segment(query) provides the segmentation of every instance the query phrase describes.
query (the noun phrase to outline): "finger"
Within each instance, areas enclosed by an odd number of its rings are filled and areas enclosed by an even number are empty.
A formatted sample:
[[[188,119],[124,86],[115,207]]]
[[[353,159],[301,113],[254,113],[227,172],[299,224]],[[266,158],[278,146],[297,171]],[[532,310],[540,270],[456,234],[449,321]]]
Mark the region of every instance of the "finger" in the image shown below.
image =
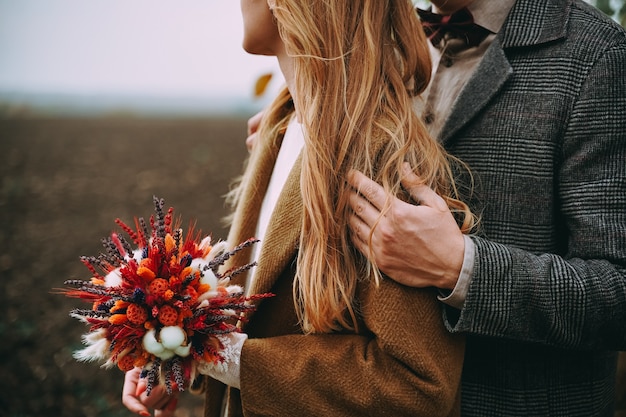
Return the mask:
[[[122,402],[130,411],[143,416],[150,416],[148,408],[141,402],[136,394],[138,387],[139,377],[141,370],[140,368],[136,368],[126,373],[122,393]]]
[[[369,250],[369,246],[366,240],[369,235],[369,232],[366,233],[365,230],[369,230],[366,224],[357,216],[353,214],[350,216],[349,221],[350,237],[353,244],[357,250],[367,257]]]
[[[248,119],[247,124],[247,135],[249,136],[256,132],[257,131],[264,113],[264,110],[262,110],[257,113]]]
[[[256,132],[251,134],[247,137],[245,142],[248,152],[251,152],[255,145],[258,139],[258,132],[257,134]]]
[[[176,390],[172,394],[168,394],[166,389],[163,385],[158,385],[151,390],[150,394],[144,393],[139,397],[141,402],[149,409],[161,410],[167,407],[172,399],[177,397],[178,394]]]
[[[377,209],[380,211],[385,206],[386,197],[384,189],[378,184],[357,170],[350,170],[347,176],[348,183]]]
[[[404,163],[401,182],[403,186],[409,193],[415,202],[421,205],[443,210],[449,210],[444,199],[428,186],[424,183],[422,179],[413,172],[408,163]]]
[[[155,411],[155,417],[171,417],[175,415],[175,412],[177,407],[178,401],[178,399],[179,398],[175,397],[170,400],[166,406],[162,409],[158,410]]]
[[[366,199],[355,191],[352,191],[349,196],[348,201],[350,207],[355,215],[359,217],[363,221],[367,227],[368,235],[370,230],[380,216],[380,210],[374,206]]]
[[[366,223],[364,223],[362,219],[356,215],[352,214],[348,220],[348,224],[350,231],[351,235],[356,239],[357,239],[361,242],[366,242],[367,238],[369,235],[369,228]]]

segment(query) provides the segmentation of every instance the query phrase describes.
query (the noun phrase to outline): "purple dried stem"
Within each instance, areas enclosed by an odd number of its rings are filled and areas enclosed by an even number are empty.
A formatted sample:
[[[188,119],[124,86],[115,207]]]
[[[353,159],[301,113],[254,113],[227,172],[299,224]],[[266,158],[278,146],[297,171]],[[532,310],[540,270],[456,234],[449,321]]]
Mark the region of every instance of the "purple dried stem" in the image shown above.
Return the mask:
[[[121,235],[118,235],[118,238],[124,249],[130,258],[132,258],[134,257],[134,253],[132,247],[128,241]]]
[[[234,268],[225,272],[223,275],[223,277],[231,278],[239,274],[247,271],[253,267],[256,266],[256,262],[252,262],[252,263],[247,264],[240,267]]]
[[[171,384],[172,372],[171,373],[172,361],[170,360],[166,361],[164,361],[162,366],[162,370],[165,381],[166,391],[168,395],[172,395],[172,388]]]
[[[144,237],[146,240],[147,241],[149,240],[150,236],[149,230],[145,220],[142,216],[138,220],[138,222]]]
[[[109,263],[115,266],[119,266],[123,258],[117,247],[113,242],[111,238],[104,238],[100,240],[107,252],[106,259]]]
[[[172,361],[172,368],[171,366],[173,376],[176,383],[180,392],[184,391],[185,383],[183,373],[182,361],[179,357],[175,357]]]
[[[159,384],[160,377],[159,376],[161,364],[161,360],[157,357],[152,364],[152,366],[146,373],[145,377],[147,382],[146,395],[149,396],[153,388]]]
[[[76,315],[88,317],[109,317],[113,314],[112,313],[105,311],[96,310],[78,309],[74,309],[70,311],[70,315]]]
[[[242,250],[260,241],[255,238],[251,238],[238,245],[231,250],[223,253],[212,260],[208,263],[208,267],[212,269],[224,264],[229,258],[237,253]]]
[[[155,225],[156,229],[156,236],[161,238],[165,238],[165,215],[163,210],[164,204],[164,199],[160,199],[153,195],[154,206],[155,204],[156,221]]]

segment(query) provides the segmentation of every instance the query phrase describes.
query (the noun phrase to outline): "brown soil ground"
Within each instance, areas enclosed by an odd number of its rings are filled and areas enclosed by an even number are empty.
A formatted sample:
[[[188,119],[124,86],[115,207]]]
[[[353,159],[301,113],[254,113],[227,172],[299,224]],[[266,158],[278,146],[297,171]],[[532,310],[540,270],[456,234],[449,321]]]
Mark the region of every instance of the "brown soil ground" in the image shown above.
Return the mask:
[[[229,181],[239,173],[247,153],[244,144],[246,126],[244,118],[186,119],[97,118],[93,119],[0,119],[0,414],[13,417],[42,416],[70,417],[87,416],[111,417],[132,415],[120,403],[122,372],[115,370],[102,370],[97,365],[75,363],[71,352],[81,347],[80,336],[87,330],[84,325],[68,316],[70,309],[80,306],[80,301],[52,293],[67,279],[87,279],[89,274],[79,260],[79,255],[97,255],[101,250],[100,239],[115,229],[114,218],[131,221],[134,216],[149,216],[152,212],[152,195],[163,197],[186,221],[196,219],[197,227],[222,239],[227,233],[220,220],[226,213],[222,197],[227,190]],[[176,414],[181,417],[202,415],[202,399],[185,393]],[[618,375],[618,408],[626,411],[626,370]]]
[[[197,227],[219,239],[227,235],[220,221],[227,212],[222,197],[228,190],[229,181],[239,173],[247,153],[245,147],[246,119],[159,119],[99,118],[101,119],[0,120],[0,415],[15,417],[36,416],[131,416],[120,401],[123,374],[117,370],[104,370],[93,364],[79,364],[72,357],[72,352],[81,347],[81,335],[88,327],[67,315],[71,308],[84,307],[81,301],[54,294],[52,289],[62,287],[65,279],[89,279],[89,272],[79,261],[79,255],[97,255],[102,249],[100,239],[116,229],[115,217],[132,223],[134,216],[148,217],[153,213],[152,195],[162,197],[186,222],[196,219]],[[177,416],[201,416],[201,399],[189,394],[184,396]]]

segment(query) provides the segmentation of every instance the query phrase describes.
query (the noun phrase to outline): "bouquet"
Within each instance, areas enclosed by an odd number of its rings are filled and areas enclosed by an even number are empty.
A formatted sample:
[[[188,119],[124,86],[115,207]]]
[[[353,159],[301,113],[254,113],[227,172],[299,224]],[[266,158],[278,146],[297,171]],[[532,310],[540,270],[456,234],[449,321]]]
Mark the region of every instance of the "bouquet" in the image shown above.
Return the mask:
[[[200,366],[219,364],[225,360],[223,335],[238,331],[237,321],[243,319],[242,313],[255,308],[250,301],[272,296],[268,294],[245,296],[242,287],[228,283],[232,277],[253,267],[254,263],[220,274],[217,269],[235,253],[255,243],[256,239],[250,239],[227,251],[225,241],[212,245],[210,236],[202,238],[190,228],[184,236],[179,222],[173,223],[173,207],[164,212],[164,200],[154,197],[155,213],[149,218],[149,227],[143,218],[135,218],[135,229],[116,218],[116,223],[135,245],[135,250],[123,235],[115,232],[102,240],[105,252],[96,257],[80,257],[93,276],[90,281],[68,280],[65,285],[71,287],[63,291],[67,296],[80,298],[93,304],[90,309],[73,309],[70,315],[90,325],[90,331],[82,337],[86,347],[73,355],[79,361],[105,361],[103,368],[116,366],[124,372],[138,366],[142,368],[142,377],[147,378],[147,393],[162,382],[170,394],[174,385],[181,392],[194,380]]]

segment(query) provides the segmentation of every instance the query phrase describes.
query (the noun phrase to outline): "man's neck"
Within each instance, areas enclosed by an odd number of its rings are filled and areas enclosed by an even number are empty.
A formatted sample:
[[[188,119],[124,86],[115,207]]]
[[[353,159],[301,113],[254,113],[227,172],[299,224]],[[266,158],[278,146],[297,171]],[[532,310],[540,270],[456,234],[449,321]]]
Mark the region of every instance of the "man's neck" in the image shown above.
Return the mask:
[[[451,14],[461,9],[470,5],[473,0],[431,0],[433,7],[433,12],[446,15]]]

